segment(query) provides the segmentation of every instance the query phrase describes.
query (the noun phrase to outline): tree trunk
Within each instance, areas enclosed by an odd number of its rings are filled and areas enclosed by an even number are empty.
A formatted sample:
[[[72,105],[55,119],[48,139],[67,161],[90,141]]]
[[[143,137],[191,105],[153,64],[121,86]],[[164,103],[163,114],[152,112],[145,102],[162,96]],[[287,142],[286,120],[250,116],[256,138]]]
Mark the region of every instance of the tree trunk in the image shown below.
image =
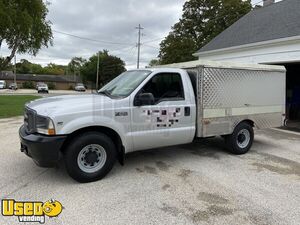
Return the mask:
[[[13,48],[10,55],[4,59],[0,66],[0,70],[1,70],[5,69],[14,57],[18,48],[18,47],[17,43]]]

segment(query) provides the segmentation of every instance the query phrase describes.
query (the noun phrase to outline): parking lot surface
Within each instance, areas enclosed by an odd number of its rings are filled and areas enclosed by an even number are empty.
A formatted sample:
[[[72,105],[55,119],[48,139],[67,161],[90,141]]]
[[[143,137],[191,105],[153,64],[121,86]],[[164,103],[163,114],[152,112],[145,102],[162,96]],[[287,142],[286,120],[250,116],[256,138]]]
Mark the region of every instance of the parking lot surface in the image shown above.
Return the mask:
[[[104,179],[95,183],[81,184],[77,183],[68,176],[62,163],[56,168],[40,168],[35,165],[32,160],[20,152],[19,148],[18,129],[22,123],[22,117],[0,120],[0,150],[1,154],[0,175],[0,189],[1,199],[13,199],[21,201],[31,200],[44,201],[55,199],[61,202],[65,208],[57,218],[46,218],[45,224],[152,224],[262,224],[300,224],[300,135],[273,130],[257,131],[254,144],[249,154],[238,156],[228,154],[223,148],[223,140],[219,138],[200,140],[196,143],[185,145],[134,153],[126,156],[125,166],[116,165],[109,175]],[[0,214],[0,224],[20,224],[17,217],[4,217]]]

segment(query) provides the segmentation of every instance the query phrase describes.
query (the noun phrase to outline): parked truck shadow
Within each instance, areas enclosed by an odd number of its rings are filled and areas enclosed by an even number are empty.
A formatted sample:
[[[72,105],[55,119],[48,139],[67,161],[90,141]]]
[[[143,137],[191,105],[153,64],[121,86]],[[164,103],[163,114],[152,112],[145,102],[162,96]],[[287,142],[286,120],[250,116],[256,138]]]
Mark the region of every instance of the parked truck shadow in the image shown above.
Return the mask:
[[[196,156],[202,158],[202,159],[207,158],[213,160],[221,160],[232,154],[226,151],[225,144],[223,138],[217,137],[216,138],[202,139],[196,139],[193,143],[162,148],[159,148],[141,151],[134,152],[126,154],[125,159],[125,164],[126,165],[122,166],[118,163],[116,163],[113,169],[107,176],[105,179],[110,179],[114,177],[121,176],[123,173],[136,168],[143,168],[147,165],[152,164],[159,164],[158,167],[161,166],[162,169],[164,169],[165,164],[159,162],[174,162],[179,161],[183,158],[192,159]],[[43,176],[49,176],[49,179],[51,179],[65,183],[74,183],[75,181],[68,177],[63,159],[58,164],[56,168],[52,169],[47,173]],[[262,144],[260,140],[259,142],[260,146]],[[150,172],[151,168],[147,168]],[[256,144],[254,141],[254,148]]]
[[[130,161],[137,158],[142,160],[147,160],[147,159],[151,160],[151,158],[155,157],[155,161],[161,157],[165,157],[167,156],[175,160],[181,158],[183,154],[192,154],[206,157],[207,156],[217,157],[217,155],[227,154],[225,147],[224,142],[222,138],[210,138],[208,139],[197,139],[192,143],[161,148],[152,149],[140,151],[133,152],[126,155],[126,165]]]

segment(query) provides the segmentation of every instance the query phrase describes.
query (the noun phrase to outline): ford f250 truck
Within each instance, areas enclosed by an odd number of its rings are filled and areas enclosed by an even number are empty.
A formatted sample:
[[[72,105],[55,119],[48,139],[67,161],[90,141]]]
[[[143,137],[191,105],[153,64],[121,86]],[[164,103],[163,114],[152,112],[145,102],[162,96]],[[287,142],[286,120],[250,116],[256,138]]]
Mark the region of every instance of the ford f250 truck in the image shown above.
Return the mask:
[[[245,154],[251,147],[254,136],[253,128],[262,128],[277,127],[282,125],[285,117],[285,68],[278,66],[256,65],[245,65],[211,62],[194,61],[185,63],[169,65],[160,68],[152,68],[136,70],[132,70],[125,72],[100,89],[97,93],[88,95],[60,96],[41,99],[26,104],[24,124],[19,131],[21,142],[21,151],[32,158],[38,165],[46,167],[53,166],[63,157],[67,171],[71,177],[80,182],[89,182],[101,179],[111,170],[116,160],[123,164],[125,154],[130,152],[188,143],[199,137],[211,137],[219,135],[225,139],[225,145],[232,154]]]

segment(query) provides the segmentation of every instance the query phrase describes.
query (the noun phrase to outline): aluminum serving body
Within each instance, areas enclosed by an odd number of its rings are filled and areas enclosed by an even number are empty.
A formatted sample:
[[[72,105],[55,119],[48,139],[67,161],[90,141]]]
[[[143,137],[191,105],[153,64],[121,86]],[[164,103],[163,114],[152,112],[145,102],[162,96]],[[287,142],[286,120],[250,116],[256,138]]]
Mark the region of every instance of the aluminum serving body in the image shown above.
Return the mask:
[[[283,125],[285,112],[285,90],[286,78],[285,71],[275,70],[261,70],[237,68],[218,68],[204,66],[198,69],[197,78],[197,108],[198,112],[197,129],[197,137],[207,137],[217,135],[222,135],[231,134],[237,124],[244,120],[250,120],[254,122],[255,127],[259,129],[263,128],[278,127]]]
[[[243,64],[231,62],[221,62],[213,61],[197,60],[188,62],[165,65],[157,67],[181,68],[187,71],[191,80],[196,98],[197,111],[196,126],[196,137],[206,137],[231,134],[236,126],[242,121],[247,120],[252,121],[257,129],[276,127],[283,126],[285,118],[285,106],[286,94],[285,90],[286,84],[286,70],[283,66],[255,64]]]

